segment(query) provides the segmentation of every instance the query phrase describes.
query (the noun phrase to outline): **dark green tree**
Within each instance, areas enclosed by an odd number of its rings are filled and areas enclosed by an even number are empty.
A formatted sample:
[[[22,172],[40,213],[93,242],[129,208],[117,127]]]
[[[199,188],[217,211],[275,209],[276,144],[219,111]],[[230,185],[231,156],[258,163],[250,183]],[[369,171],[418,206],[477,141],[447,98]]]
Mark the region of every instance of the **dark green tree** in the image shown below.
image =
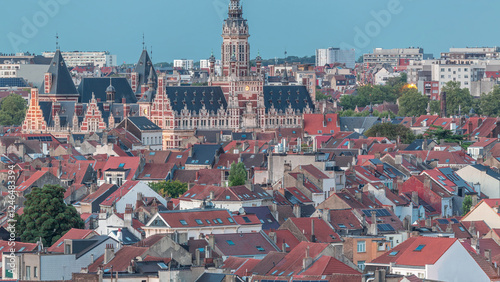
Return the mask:
[[[24,119],[26,112],[27,108],[27,104],[26,100],[21,97],[20,95],[16,94],[11,94],[0,101],[0,125],[21,125]]]
[[[395,125],[391,123],[379,123],[372,127],[363,134],[369,137],[385,137],[391,140],[396,140],[399,136],[402,142],[408,144],[415,140],[415,136],[412,131],[408,128],[402,125]]]
[[[462,113],[468,113],[473,105],[473,98],[468,89],[466,88],[461,88],[460,83],[461,82],[449,81],[444,86],[441,91],[446,93],[447,115],[459,114],[458,113],[460,107]]]
[[[465,135],[460,135],[452,134],[454,133],[450,130],[446,130],[441,126],[431,125],[429,129],[428,129],[426,133],[428,137],[438,141],[443,140],[446,142],[451,143],[457,143],[461,144],[465,139]]]
[[[16,215],[15,219],[17,220],[16,232],[23,242],[27,242],[36,243],[41,237],[43,245],[48,246],[53,244],[63,235],[72,228],[84,229],[84,223],[74,207],[64,203],[64,195],[65,189],[60,186],[47,184],[41,188],[35,187],[26,197],[24,212],[21,216]]]
[[[470,210],[472,206],[472,197],[469,195],[465,196],[462,206],[463,214],[463,215],[467,214]]]
[[[486,94],[482,94],[480,100],[480,108],[482,112],[482,114],[489,116],[500,116],[500,88],[499,86],[495,86],[493,90],[489,93]]]
[[[429,100],[427,96],[423,95],[416,89],[411,88],[406,90],[403,94],[399,100],[399,115],[404,116],[418,116],[425,115],[428,103]]]
[[[430,101],[430,114],[440,114],[441,110],[441,105],[440,101],[435,100],[431,100],[433,101]]]
[[[320,91],[316,91],[316,101],[319,101],[326,100],[330,97],[324,94]]]
[[[239,162],[238,164],[234,163],[231,165],[230,172],[228,180],[229,180],[229,187],[243,185],[246,183],[247,179],[247,172],[245,167],[243,163]]]
[[[168,181],[152,182],[148,183],[148,186],[156,192],[164,197],[177,198],[188,190],[188,184],[186,183],[181,182],[177,180],[175,181],[170,180]]]

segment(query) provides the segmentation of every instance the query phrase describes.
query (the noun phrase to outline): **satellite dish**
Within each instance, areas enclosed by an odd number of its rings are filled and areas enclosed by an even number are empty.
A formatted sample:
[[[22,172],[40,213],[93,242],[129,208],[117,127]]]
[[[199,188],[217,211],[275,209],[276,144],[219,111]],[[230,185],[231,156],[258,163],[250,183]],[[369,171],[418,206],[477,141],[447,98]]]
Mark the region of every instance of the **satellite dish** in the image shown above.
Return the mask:
[[[242,206],[239,210],[239,214],[244,214],[245,212],[244,208]]]

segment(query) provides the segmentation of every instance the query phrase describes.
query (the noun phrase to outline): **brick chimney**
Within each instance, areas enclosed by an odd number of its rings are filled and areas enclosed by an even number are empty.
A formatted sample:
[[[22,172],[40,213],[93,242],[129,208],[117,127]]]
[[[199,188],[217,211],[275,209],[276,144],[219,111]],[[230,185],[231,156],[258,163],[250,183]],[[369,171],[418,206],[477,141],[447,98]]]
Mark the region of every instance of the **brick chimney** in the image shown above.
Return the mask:
[[[315,230],[314,225],[315,218],[311,218],[311,242],[316,242],[316,238],[314,230]]]
[[[376,213],[375,211],[371,211],[371,218],[370,231],[370,235],[377,236],[378,234],[377,222]]]
[[[107,264],[108,263],[113,259],[115,255],[114,251],[114,247],[113,244],[106,244],[105,250],[104,253],[104,257],[103,264]]]
[[[306,251],[305,257],[303,259],[303,270],[307,269],[312,263],[312,261],[313,261],[311,257],[309,257],[309,246],[307,246]]]
[[[124,227],[132,227],[132,215],[133,209],[131,204],[127,204],[125,209],[124,218]]]
[[[419,201],[418,192],[416,191],[412,191],[411,199],[414,204],[414,205],[418,207],[419,205]]]
[[[294,213],[295,217],[300,218],[301,216],[301,209],[300,205],[296,204],[293,207],[293,215]]]

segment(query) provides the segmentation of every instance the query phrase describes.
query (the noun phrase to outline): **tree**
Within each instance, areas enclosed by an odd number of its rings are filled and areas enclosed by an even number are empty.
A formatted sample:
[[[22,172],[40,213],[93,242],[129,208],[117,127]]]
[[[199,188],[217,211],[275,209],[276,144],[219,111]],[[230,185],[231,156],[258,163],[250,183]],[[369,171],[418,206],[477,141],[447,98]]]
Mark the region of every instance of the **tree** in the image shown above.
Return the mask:
[[[461,144],[462,140],[463,142],[466,136],[453,134],[454,133],[450,130],[446,130],[441,126],[431,125],[427,132],[426,131],[427,136],[435,140],[444,140],[445,142],[452,143],[457,143]]]
[[[177,180],[175,181],[170,180],[168,181],[152,182],[148,183],[148,186],[156,192],[164,197],[177,198],[188,190],[188,184],[186,183],[181,182]]]
[[[459,108],[460,107],[462,113],[468,113],[470,110],[473,103],[473,98],[467,88],[460,88],[460,82],[450,81],[442,88],[441,92],[446,92],[447,115],[451,115],[458,114]]]
[[[441,110],[441,105],[440,101],[435,100],[431,100],[433,101],[430,101],[430,114],[440,114]]]
[[[480,100],[480,108],[482,112],[482,114],[489,116],[500,116],[500,87],[496,86],[495,86],[493,90],[489,93],[487,94],[482,94]]]
[[[470,210],[472,206],[472,199],[471,195],[469,195],[465,196],[462,206],[463,214],[463,215],[467,214]]]
[[[21,125],[25,117],[26,112],[27,108],[27,104],[26,100],[21,97],[20,95],[16,94],[11,94],[0,101],[0,125]]]
[[[415,89],[407,89],[404,93],[399,100],[399,115],[404,116],[420,116],[426,114],[427,105],[429,100],[427,96],[423,95]]]
[[[41,237],[43,245],[49,246],[55,243],[63,235],[72,228],[84,229],[84,223],[74,207],[64,203],[64,195],[65,189],[60,186],[46,184],[41,188],[35,187],[26,197],[24,212],[21,216],[17,215],[14,217],[17,222],[16,231],[23,242],[27,242],[36,243]]]
[[[330,97],[324,94],[320,91],[316,91],[316,101],[319,101],[326,100]]]
[[[247,172],[245,167],[243,163],[239,162],[237,164],[233,162],[230,169],[229,179],[228,177],[230,187],[235,186],[243,185],[246,183],[247,179]]]
[[[402,142],[408,144],[415,140],[415,136],[410,129],[400,124],[396,125],[391,123],[379,123],[369,129],[364,133],[368,137],[385,137],[391,140],[396,140],[399,136]]]

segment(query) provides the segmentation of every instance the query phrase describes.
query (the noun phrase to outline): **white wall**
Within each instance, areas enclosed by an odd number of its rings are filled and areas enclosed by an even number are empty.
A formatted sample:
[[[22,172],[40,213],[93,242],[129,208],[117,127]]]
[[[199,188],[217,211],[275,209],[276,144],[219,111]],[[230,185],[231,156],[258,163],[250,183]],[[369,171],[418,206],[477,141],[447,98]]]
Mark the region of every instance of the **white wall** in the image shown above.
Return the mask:
[[[484,272],[459,241],[457,240],[448,250],[434,265],[427,265],[426,270],[426,278],[441,281],[473,281],[477,282],[484,281],[490,281],[489,277]]]
[[[479,183],[480,185],[481,192],[490,198],[500,198],[500,181],[488,175],[487,175],[485,171],[480,171],[476,169],[471,166],[466,167],[461,169],[456,172],[459,176],[463,178],[466,182],[470,183],[475,184]]]
[[[137,193],[142,193],[143,197],[154,197],[165,206],[167,206],[167,201],[160,195],[153,190],[146,184],[142,182],[140,182],[136,185],[116,203],[116,209],[118,213],[125,213],[125,208],[127,204],[131,204],[134,209],[136,204],[137,198]]]

